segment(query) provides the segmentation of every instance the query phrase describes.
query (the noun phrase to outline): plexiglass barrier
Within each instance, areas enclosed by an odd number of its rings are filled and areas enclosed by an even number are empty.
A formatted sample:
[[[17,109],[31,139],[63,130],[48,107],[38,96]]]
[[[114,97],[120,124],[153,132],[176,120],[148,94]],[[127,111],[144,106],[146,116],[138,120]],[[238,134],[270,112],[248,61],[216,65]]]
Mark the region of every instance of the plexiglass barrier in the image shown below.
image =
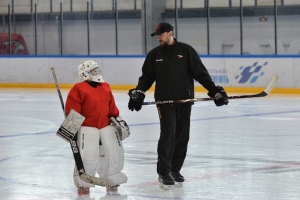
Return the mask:
[[[175,37],[180,41],[187,43],[194,47],[200,55],[230,55],[269,55],[300,54],[300,1],[296,0],[172,0],[153,1],[149,0],[63,0],[5,0],[0,2],[0,55],[141,55],[145,54],[154,47],[158,45],[157,38],[150,36],[159,22],[169,22],[174,26]]]

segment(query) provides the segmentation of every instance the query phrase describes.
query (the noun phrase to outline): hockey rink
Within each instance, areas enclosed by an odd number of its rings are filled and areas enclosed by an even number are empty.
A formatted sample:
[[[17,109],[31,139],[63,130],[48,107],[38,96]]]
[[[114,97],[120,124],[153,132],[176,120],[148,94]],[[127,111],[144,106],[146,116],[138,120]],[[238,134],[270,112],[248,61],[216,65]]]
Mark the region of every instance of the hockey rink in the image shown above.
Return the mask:
[[[127,107],[128,101],[127,91],[113,91],[117,105],[120,110],[120,116],[129,124],[131,136],[123,141],[125,155],[124,172],[128,177],[128,183],[121,185],[117,193],[107,193],[104,187],[97,186],[91,189],[90,195],[78,195],[77,190],[73,183],[73,176],[74,160],[69,144],[55,134],[64,119],[63,112],[56,89],[32,89],[0,88],[0,200],[129,200],[233,200],[292,200],[300,198],[300,95],[271,94],[266,97],[258,98],[236,99],[230,101],[228,106],[216,107],[213,101],[196,102],[192,109],[190,142],[185,163],[181,172],[186,179],[182,188],[174,188],[171,192],[159,188],[156,171],[157,143],[159,136],[159,122],[156,107],[152,105],[143,106],[142,110],[138,112],[129,111]],[[148,91],[145,101],[153,101],[153,91]],[[68,90],[63,88],[62,94],[65,101]],[[206,93],[197,93],[195,97],[207,97]],[[229,93],[227,95],[238,95]]]

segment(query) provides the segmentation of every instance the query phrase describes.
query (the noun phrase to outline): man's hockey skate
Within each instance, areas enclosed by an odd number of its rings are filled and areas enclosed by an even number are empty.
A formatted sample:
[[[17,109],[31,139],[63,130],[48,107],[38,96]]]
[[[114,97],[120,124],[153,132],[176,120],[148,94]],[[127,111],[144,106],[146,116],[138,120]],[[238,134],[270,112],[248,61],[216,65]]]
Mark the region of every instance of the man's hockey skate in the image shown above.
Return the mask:
[[[173,179],[170,175],[171,174],[166,174],[168,175],[159,175],[158,181],[160,182],[159,188],[166,190],[172,190],[173,188],[173,186],[175,183]]]
[[[182,186],[183,181],[184,183],[184,177],[178,172],[171,172],[170,175],[173,179],[175,182],[175,186],[179,188],[183,187]]]

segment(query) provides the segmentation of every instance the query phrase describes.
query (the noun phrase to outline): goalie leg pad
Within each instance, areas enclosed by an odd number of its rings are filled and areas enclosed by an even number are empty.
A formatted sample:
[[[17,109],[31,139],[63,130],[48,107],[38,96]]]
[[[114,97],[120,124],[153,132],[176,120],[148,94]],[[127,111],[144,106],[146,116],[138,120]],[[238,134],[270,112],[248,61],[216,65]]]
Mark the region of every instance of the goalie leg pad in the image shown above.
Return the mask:
[[[99,154],[99,130],[96,128],[92,127],[88,127],[82,126],[78,133],[77,140],[78,145],[81,156],[86,173],[91,176],[95,176]],[[87,183],[81,180],[78,172],[76,166],[75,166],[73,178],[74,178],[74,182],[75,186],[79,188],[82,187],[94,187],[95,185]]]
[[[127,176],[120,171],[123,169],[124,163],[124,151],[123,146],[116,127],[111,125],[110,125],[100,129],[100,136],[101,144],[99,149],[100,153],[99,161],[97,167],[97,172],[101,178],[107,178],[111,180],[110,182],[108,179],[109,185],[115,186],[113,185],[119,185],[127,182]]]
[[[108,185],[113,186],[119,185],[127,182],[128,178],[127,177],[123,172],[119,172],[119,173],[114,174],[108,177],[107,176]]]

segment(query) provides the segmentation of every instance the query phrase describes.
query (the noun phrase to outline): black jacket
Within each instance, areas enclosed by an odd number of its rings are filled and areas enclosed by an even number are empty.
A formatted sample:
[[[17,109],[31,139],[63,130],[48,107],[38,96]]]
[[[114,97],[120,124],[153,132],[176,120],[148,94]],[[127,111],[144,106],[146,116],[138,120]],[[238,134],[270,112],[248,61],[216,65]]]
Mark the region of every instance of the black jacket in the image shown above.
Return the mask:
[[[178,100],[194,98],[194,79],[198,81],[202,85],[209,91],[216,90],[216,87],[209,74],[194,48],[187,44],[179,42],[175,41],[174,45],[168,46],[159,46],[151,50],[147,55],[142,68],[142,75],[139,79],[136,89],[146,91],[151,87],[154,82],[156,82],[155,91],[155,101],[174,100]]]

